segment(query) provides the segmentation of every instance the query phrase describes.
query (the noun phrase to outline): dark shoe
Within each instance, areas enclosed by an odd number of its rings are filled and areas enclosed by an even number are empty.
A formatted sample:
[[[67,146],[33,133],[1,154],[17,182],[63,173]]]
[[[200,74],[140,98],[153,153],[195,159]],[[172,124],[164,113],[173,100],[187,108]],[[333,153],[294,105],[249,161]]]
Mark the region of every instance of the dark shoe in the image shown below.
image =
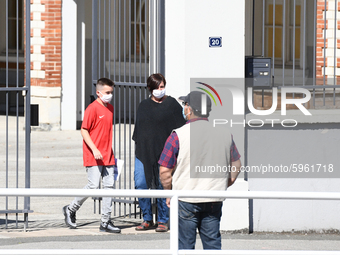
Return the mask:
[[[150,229],[154,224],[153,225],[153,221],[144,221],[143,223],[135,228],[135,230],[139,231],[144,230]]]
[[[103,232],[116,233],[120,233],[121,231],[122,230],[115,226],[114,225],[111,220],[110,221],[103,223],[105,222],[101,222],[100,227],[100,231]]]
[[[168,225],[167,223],[159,222],[158,221],[158,225],[155,231],[158,232],[167,232],[168,230]]]
[[[68,206],[64,206],[62,210],[63,210],[63,213],[65,217],[65,221],[66,225],[72,229],[75,229],[77,227],[76,224],[76,212],[73,212],[69,210]]]

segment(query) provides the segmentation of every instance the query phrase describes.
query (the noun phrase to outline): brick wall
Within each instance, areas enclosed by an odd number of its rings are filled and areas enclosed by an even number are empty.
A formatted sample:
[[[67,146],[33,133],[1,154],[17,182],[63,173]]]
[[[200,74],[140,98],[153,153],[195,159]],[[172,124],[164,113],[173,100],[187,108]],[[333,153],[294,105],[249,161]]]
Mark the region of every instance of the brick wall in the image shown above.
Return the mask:
[[[31,86],[54,87],[61,87],[61,38],[62,34],[61,27],[61,14],[62,0],[31,0],[31,76]]]
[[[325,4],[325,0],[317,0],[317,28],[316,57],[316,72],[317,84],[323,84],[323,80],[324,76],[327,84],[328,77],[329,79],[328,83],[333,84],[334,74],[334,57],[336,57],[336,63],[335,74],[337,77],[337,83],[340,82],[340,43],[340,26],[338,21],[340,17],[339,13],[340,9],[340,1],[335,2],[335,0],[326,0],[326,7]],[[336,17],[337,21],[335,25],[335,9],[337,9]],[[336,49],[333,47],[336,39]],[[334,50],[336,50],[336,56],[334,56]],[[325,14],[326,16],[326,28],[325,25]],[[337,2],[337,8],[335,5]]]
[[[62,85],[61,81],[62,61],[62,16],[62,0],[31,0],[31,29],[30,33],[31,41],[31,50],[30,48],[31,58],[30,68],[31,76],[31,104],[39,104],[39,127],[33,128],[39,130],[60,130],[61,116],[60,107],[61,109],[61,89]]]

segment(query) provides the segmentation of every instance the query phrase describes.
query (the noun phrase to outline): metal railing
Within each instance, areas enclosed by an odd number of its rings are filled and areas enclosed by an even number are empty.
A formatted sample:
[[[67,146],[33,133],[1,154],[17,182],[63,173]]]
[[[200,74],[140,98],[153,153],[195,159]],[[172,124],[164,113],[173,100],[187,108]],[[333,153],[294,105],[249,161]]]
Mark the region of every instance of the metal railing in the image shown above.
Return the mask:
[[[193,191],[159,190],[156,195],[153,190],[103,190],[65,189],[2,189],[0,191],[0,196],[49,197],[61,196],[64,197],[87,196],[104,197],[133,197],[156,198],[171,198],[170,215],[170,249],[154,249],[156,250],[136,249],[117,250],[111,249],[96,249],[90,250],[78,249],[66,250],[68,249],[56,250],[52,249],[16,250],[7,250],[0,249],[0,254],[170,254],[174,255],[181,254],[310,254],[326,255],[329,254],[339,254],[340,251],[316,251],[276,250],[252,250],[254,251],[244,250],[178,250],[178,199],[183,197],[188,198],[217,198],[215,197],[230,199],[283,199],[306,200],[340,200],[340,192],[272,192],[250,191],[235,191],[231,192],[221,191]]]
[[[149,39],[149,0],[132,0],[128,1],[122,0],[92,0],[92,59],[92,80],[96,80],[101,77],[107,77],[111,79],[115,82],[130,83],[132,84],[145,83],[149,73],[149,46],[153,44]],[[92,93],[94,96],[95,92],[93,87]]]
[[[99,77],[107,77],[113,80],[115,84],[114,95],[112,102],[114,106],[114,123],[113,149],[116,157],[124,160],[125,162],[121,177],[115,184],[115,189],[130,189],[134,187],[133,177],[134,155],[134,143],[131,139],[133,132],[133,125],[135,121],[137,109],[140,102],[150,96],[146,87],[147,78],[150,74],[157,71],[164,72],[161,68],[164,58],[162,59],[164,52],[160,53],[163,48],[164,42],[161,30],[162,26],[161,21],[163,20],[157,17],[163,13],[164,5],[163,1],[135,0],[92,0],[92,78],[94,85]],[[114,197],[113,214],[121,216],[124,215],[136,215],[138,202],[136,198]],[[95,88],[93,85],[92,90],[93,99],[95,95]]]
[[[0,18],[5,27],[5,43],[6,43],[4,60],[5,70],[0,67],[0,112],[5,114],[5,134],[0,141],[0,143],[4,141],[4,154],[0,153],[4,163],[0,163],[1,173],[1,180],[0,187],[19,187],[20,178],[19,170],[23,168],[19,166],[20,162],[19,125],[19,115],[21,115],[25,107],[25,117],[24,152],[24,186],[26,188],[30,188],[30,138],[31,113],[30,109],[31,103],[30,99],[31,95],[30,69],[31,57],[29,53],[31,45],[29,36],[31,32],[30,19],[31,15],[30,8],[30,0],[20,1],[12,1],[6,0],[5,5],[5,15]],[[7,227],[8,214],[12,213],[16,213],[16,224],[18,224],[18,214],[24,212],[25,224],[28,225],[28,213],[32,212],[30,209],[30,198],[25,196],[24,201],[19,201],[17,197],[11,201],[5,196],[3,204],[1,199],[0,213],[5,215],[5,223]],[[14,127],[9,127],[9,115],[15,115],[16,123]],[[25,63],[20,62],[22,57],[20,53],[23,49],[25,53]],[[20,6],[25,1],[25,12],[19,12]],[[19,21],[23,21],[23,15],[25,18],[25,28],[19,26]],[[24,104],[23,99],[22,94],[26,96]],[[25,46],[20,46],[25,41]],[[8,53],[14,53],[13,57]],[[10,161],[12,157],[14,164]],[[23,79],[25,71],[25,80]],[[11,147],[16,149],[9,149]]]
[[[272,63],[273,86],[296,86],[305,88],[310,90],[312,94],[312,99],[309,108],[314,109],[321,109],[340,108],[340,93],[338,55],[337,37],[339,32],[338,23],[338,0],[326,0],[322,1],[312,0],[253,0],[253,15],[252,48],[252,55],[256,56],[271,57]],[[260,90],[252,92],[264,100],[265,92]]]
[[[113,126],[113,147],[114,155],[118,158],[123,159],[125,163],[119,181],[115,182],[115,189],[134,189],[134,180],[133,176],[134,172],[135,152],[135,144],[132,139],[133,131],[139,103],[149,97],[149,93],[144,83],[136,84],[138,83],[125,83],[115,82],[113,105],[115,110],[114,115],[115,116]],[[113,207],[113,214],[116,216],[128,215],[131,219],[132,214],[136,218],[138,211],[137,206],[138,202],[136,198],[117,197],[113,199],[114,204]],[[141,212],[139,209],[139,216],[141,219]]]

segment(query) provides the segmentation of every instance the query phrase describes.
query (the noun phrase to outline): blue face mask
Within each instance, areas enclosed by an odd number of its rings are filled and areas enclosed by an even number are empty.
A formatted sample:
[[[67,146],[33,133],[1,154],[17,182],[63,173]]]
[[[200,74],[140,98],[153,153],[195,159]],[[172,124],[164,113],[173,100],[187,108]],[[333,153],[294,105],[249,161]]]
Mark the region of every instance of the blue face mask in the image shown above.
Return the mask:
[[[182,114],[184,119],[187,120],[187,119],[186,115],[184,111],[184,106],[182,109]]]

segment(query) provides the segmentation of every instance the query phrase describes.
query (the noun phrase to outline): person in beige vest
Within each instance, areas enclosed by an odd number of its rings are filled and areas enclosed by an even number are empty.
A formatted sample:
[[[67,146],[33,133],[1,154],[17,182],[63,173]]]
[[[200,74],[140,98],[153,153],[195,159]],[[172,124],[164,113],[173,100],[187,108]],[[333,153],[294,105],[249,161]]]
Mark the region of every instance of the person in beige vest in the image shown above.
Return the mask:
[[[192,91],[188,95],[179,98],[183,104],[183,116],[187,121],[186,125],[174,130],[165,143],[164,148],[159,161],[160,167],[160,180],[165,190],[225,190],[234,183],[239,173],[241,165],[240,157],[232,136],[230,132],[224,127],[214,127],[208,119],[211,108],[211,101],[205,94],[199,91]],[[221,249],[220,221],[222,213],[222,204],[223,198],[179,198],[179,249],[194,249],[196,241],[196,230],[198,229],[204,249]],[[170,199],[167,199],[167,204],[170,208]],[[202,100],[202,96],[206,96],[205,100]]]

